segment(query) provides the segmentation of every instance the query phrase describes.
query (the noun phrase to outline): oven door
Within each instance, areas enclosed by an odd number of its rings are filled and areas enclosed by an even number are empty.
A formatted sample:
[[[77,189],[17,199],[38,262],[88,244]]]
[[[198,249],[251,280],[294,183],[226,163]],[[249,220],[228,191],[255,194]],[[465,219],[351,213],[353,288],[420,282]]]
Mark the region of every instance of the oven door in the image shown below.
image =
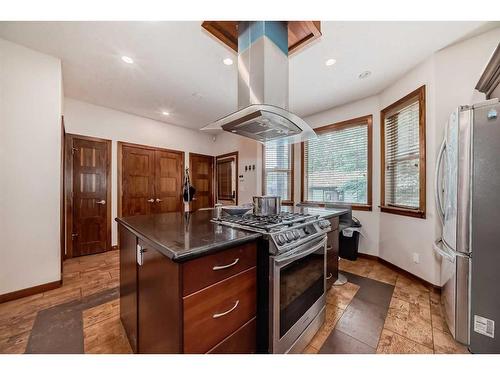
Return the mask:
[[[326,273],[326,236],[323,237],[297,247],[294,251],[272,257],[273,261],[269,264],[271,268],[270,299],[270,334],[270,345],[273,353],[287,353],[310,324],[325,307]]]

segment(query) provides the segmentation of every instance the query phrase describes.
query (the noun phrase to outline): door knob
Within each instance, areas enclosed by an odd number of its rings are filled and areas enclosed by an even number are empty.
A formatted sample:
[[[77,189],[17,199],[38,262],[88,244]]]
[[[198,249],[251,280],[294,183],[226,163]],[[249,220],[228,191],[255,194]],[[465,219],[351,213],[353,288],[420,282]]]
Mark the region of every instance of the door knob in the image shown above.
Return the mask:
[[[157,203],[162,202],[162,199],[156,198],[156,201]]]
[[[148,199],[147,202],[152,203],[154,203],[155,200],[152,198],[150,199]]]
[[[98,204],[105,205],[106,203],[106,201],[105,200],[101,200],[96,202]]]

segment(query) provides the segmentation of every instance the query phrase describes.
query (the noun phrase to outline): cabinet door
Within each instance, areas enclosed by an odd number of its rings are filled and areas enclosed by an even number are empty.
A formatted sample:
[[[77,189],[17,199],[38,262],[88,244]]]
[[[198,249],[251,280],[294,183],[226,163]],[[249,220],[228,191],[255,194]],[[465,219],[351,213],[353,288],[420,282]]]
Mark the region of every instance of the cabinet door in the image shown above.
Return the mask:
[[[145,148],[129,146],[123,146],[122,153],[122,200],[121,204],[123,217],[138,215],[144,215],[152,213],[152,209],[154,204],[154,186],[155,164],[154,151]]]
[[[182,198],[183,174],[184,156],[184,152],[156,150],[155,155],[155,213],[176,212],[181,212],[183,207]]]
[[[137,237],[121,225],[119,225],[120,261],[120,318],[130,343],[133,352],[137,354],[137,276],[136,259]]]
[[[138,353],[180,353],[181,348],[180,343],[181,326],[179,280],[178,264],[173,262],[161,253],[139,239],[139,248],[142,253],[142,260],[138,261],[143,265],[138,264],[138,322],[139,326],[138,343]]]

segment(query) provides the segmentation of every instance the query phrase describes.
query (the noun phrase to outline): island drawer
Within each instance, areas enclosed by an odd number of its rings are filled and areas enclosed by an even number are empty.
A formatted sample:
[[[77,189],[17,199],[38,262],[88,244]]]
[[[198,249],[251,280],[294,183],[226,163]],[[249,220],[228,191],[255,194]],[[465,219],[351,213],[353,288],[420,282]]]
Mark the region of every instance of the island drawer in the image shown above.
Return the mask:
[[[257,328],[256,327],[256,318],[253,318],[235,332],[211,349],[207,354],[251,354],[255,353],[257,348],[256,339]]]
[[[246,244],[189,261],[183,264],[183,296],[186,296],[197,291],[241,272],[256,265],[256,242]]]
[[[211,286],[183,298],[183,308],[184,312],[183,325],[184,338],[183,343],[185,353],[205,353],[223,341],[256,315],[256,267],[249,269]]]

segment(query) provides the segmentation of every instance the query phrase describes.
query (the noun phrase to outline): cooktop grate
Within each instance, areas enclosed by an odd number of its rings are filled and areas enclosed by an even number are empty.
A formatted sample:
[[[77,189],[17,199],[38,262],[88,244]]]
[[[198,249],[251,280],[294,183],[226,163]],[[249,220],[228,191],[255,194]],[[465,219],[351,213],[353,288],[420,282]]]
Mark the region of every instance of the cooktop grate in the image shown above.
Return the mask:
[[[318,215],[305,214],[299,213],[291,213],[283,212],[276,215],[259,216],[251,214],[247,214],[242,216],[228,215],[222,217],[217,221],[224,225],[224,223],[231,224],[235,224],[248,227],[253,227],[262,230],[266,230],[268,231],[279,226],[290,225],[307,221],[318,217]]]

